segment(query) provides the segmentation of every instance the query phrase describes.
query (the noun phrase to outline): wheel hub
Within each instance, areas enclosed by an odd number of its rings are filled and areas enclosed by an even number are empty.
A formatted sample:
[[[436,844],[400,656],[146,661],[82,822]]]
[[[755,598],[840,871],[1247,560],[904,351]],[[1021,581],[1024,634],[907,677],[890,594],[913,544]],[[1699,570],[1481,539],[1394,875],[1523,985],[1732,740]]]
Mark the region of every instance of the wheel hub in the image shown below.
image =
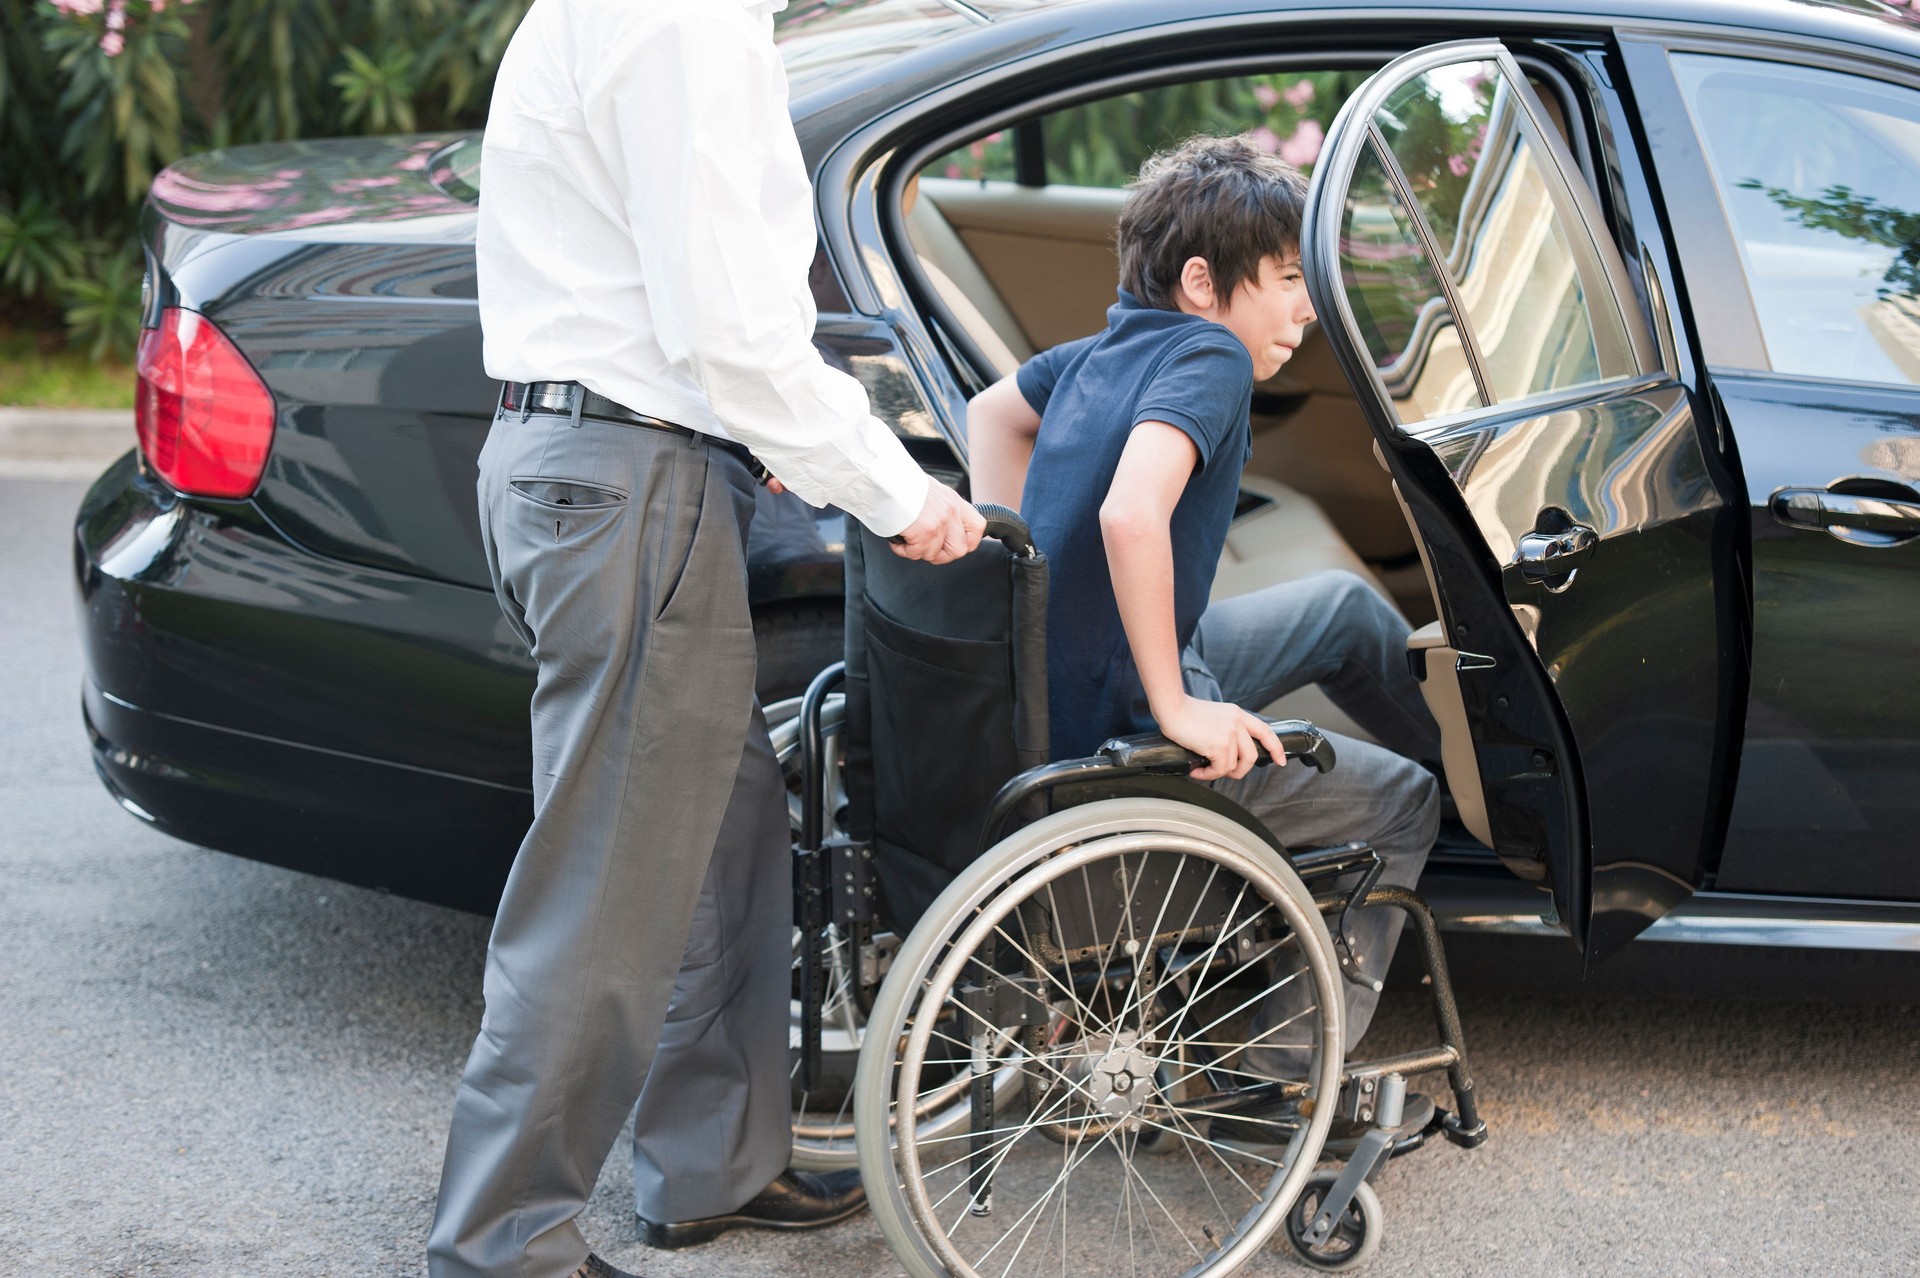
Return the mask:
[[[1095,1107],[1111,1117],[1121,1118],[1131,1117],[1147,1103],[1158,1061],[1137,1046],[1138,1036],[1134,1031],[1122,1031],[1114,1037],[1111,1045],[1093,1064],[1090,1071],[1089,1090]]]

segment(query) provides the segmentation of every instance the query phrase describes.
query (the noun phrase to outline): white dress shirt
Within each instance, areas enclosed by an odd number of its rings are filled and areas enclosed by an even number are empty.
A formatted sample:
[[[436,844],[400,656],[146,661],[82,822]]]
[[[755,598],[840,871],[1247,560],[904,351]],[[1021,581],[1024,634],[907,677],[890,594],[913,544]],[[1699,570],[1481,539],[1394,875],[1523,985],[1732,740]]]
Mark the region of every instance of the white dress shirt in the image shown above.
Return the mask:
[[[882,536],[899,532],[921,513],[930,481],[871,409],[861,384],[825,364],[810,341],[817,316],[806,278],[818,243],[810,184],[790,119],[784,67],[772,41],[772,15],[785,0],[536,0],[510,43],[498,75],[483,143],[477,257],[485,368],[497,380],[574,380],[629,408],[744,444],[792,491],[815,505],[837,504]]]

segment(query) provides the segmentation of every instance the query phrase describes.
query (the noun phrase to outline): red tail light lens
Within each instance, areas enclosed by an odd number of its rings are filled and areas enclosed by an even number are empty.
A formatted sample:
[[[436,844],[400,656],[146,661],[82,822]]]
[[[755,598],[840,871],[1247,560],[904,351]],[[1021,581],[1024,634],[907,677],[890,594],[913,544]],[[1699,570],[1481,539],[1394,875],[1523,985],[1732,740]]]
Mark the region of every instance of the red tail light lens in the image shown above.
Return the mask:
[[[271,445],[275,419],[273,397],[247,360],[219,328],[196,311],[167,307],[158,327],[144,331],[138,348],[136,422],[140,446],[154,470],[171,485],[186,494],[229,499],[249,497],[259,483]]]

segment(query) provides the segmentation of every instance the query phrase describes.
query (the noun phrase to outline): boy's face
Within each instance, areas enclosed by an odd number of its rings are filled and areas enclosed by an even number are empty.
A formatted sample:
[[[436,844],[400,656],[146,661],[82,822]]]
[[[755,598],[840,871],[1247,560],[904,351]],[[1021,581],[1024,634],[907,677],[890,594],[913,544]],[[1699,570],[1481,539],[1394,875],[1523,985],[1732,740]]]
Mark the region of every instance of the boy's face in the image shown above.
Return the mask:
[[[1209,318],[1231,330],[1251,354],[1256,382],[1272,377],[1285,365],[1304,338],[1306,326],[1316,317],[1304,283],[1298,251],[1262,259],[1258,278],[1241,284],[1226,307],[1211,287],[1203,258],[1190,260],[1180,309]],[[1197,279],[1193,270],[1196,264],[1200,267]]]
[[[1296,251],[1283,257],[1270,256],[1262,259],[1259,278],[1242,284],[1232,296],[1231,305],[1214,318],[1238,337],[1252,357],[1256,382],[1273,376],[1284,366],[1304,339],[1306,326],[1316,317],[1304,283],[1300,257]]]

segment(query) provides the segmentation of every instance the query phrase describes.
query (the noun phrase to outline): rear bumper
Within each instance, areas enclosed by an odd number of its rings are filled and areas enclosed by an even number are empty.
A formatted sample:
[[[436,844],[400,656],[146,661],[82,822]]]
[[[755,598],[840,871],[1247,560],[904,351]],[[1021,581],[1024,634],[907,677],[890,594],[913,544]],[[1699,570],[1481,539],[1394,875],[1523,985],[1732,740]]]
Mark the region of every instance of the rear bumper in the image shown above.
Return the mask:
[[[133,815],[176,838],[235,855],[476,913],[490,913],[498,901],[519,837],[531,821],[531,794],[148,712],[105,693],[89,678],[83,686],[82,710],[96,772],[112,796]]]
[[[312,555],[281,536],[247,505],[185,502],[138,476],[130,456],[108,470],[83,501],[75,528],[74,563],[86,666],[82,709],[99,777],[128,811],[171,835],[218,850],[458,908],[490,912],[531,815],[526,732],[531,663],[509,634],[491,593],[344,565]]]

